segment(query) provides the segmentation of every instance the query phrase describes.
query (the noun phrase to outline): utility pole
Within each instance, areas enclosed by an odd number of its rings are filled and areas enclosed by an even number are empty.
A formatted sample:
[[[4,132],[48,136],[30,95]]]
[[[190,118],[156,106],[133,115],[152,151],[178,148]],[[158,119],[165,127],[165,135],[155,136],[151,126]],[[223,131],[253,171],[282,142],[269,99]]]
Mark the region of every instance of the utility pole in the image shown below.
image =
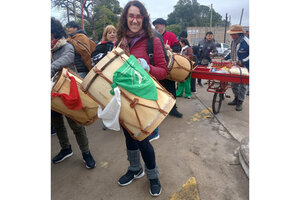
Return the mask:
[[[212,28],[212,5],[214,4],[211,4],[211,8],[210,17],[210,32]]]
[[[227,27],[227,14],[226,12],[225,24],[225,28],[224,39],[224,43],[226,43],[226,33],[227,29],[226,31]]]
[[[241,25],[242,19],[244,8],[242,10],[240,21],[239,25]]]
[[[69,4],[66,8],[67,10],[67,16],[68,24],[70,22],[69,15],[69,6],[68,8]]]
[[[82,0],[82,7],[81,14],[82,20],[81,18],[82,22],[82,28],[84,31],[84,23],[83,10],[85,2],[85,0]]]
[[[76,9],[76,0],[74,0],[73,3],[74,3],[73,6],[74,10],[74,14],[75,22],[77,22]]]

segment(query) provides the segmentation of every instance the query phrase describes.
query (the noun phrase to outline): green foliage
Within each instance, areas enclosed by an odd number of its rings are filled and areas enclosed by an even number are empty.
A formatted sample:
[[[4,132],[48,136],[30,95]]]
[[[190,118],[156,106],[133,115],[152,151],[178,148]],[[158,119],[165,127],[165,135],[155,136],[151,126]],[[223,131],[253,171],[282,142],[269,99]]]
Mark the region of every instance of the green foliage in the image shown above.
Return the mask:
[[[101,32],[103,32],[105,27],[108,25],[113,25],[116,27],[118,20],[118,16],[114,13],[108,8],[104,6],[99,6],[95,7],[95,13],[97,13],[97,15],[95,17],[95,28],[97,36],[99,36]]]
[[[182,30],[186,29],[186,27],[191,26],[199,26],[201,27],[210,25],[210,17],[211,11],[210,7],[202,5],[201,5],[196,1],[198,0],[179,0],[175,6],[174,7],[174,11],[168,15],[168,19],[167,20],[168,24],[179,24]],[[212,10],[212,26],[219,25],[223,24],[222,23],[222,16],[213,9]]]
[[[180,25],[176,24],[174,24],[166,26],[166,30],[167,30],[174,33],[174,34],[179,35],[181,33],[182,29]]]
[[[85,0],[85,4],[83,5],[84,15],[84,28],[88,35],[93,37],[96,41],[100,33],[104,30],[105,26],[111,24],[116,26],[118,19],[118,15],[121,13],[122,9],[120,5],[118,0]],[[68,7],[69,9],[69,15],[72,16],[71,20],[73,20],[74,14],[74,1],[66,0],[51,0],[52,4],[52,7],[57,7],[65,9]],[[81,16],[82,0],[76,0],[76,10],[77,22],[81,24]]]

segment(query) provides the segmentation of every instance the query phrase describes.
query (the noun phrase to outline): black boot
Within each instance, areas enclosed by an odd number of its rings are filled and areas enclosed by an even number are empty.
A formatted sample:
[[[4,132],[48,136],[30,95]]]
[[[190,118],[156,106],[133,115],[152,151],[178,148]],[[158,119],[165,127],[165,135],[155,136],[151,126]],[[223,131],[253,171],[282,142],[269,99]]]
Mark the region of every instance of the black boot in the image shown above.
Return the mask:
[[[172,110],[170,111],[169,115],[176,116],[174,117],[181,118],[183,114],[177,111],[177,108],[174,106]]]
[[[237,100],[236,109],[236,111],[240,111],[244,108],[242,108],[243,101],[241,101]]]
[[[237,100],[238,102],[237,97],[235,97],[235,99],[231,102],[228,103],[228,105],[237,105]]]

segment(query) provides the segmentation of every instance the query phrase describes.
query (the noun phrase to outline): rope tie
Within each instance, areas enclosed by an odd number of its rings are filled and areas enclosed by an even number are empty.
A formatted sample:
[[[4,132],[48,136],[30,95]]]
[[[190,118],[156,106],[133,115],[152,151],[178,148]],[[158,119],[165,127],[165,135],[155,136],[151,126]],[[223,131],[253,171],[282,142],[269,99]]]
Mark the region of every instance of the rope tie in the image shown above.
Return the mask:
[[[135,107],[139,100],[140,99],[134,98],[130,104],[130,107],[133,108]]]

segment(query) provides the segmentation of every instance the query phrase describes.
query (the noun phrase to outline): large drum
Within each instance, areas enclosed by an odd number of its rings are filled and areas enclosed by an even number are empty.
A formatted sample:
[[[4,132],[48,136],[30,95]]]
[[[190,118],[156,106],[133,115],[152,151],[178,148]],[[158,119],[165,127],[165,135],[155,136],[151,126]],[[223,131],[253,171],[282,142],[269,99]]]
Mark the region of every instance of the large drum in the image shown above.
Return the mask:
[[[78,110],[74,110],[70,109],[64,104],[60,96],[51,97],[51,109],[66,116],[70,118],[80,125],[90,125],[98,118],[97,113],[98,107],[99,105],[90,97],[82,91],[80,85],[83,79],[77,75],[69,69],[63,68],[60,72],[56,73],[52,79],[53,85],[51,93],[69,94],[70,90],[70,84],[71,80],[68,76],[75,78],[80,98],[81,99],[82,109]]]
[[[165,88],[160,85],[156,79],[151,77],[151,78],[155,85],[157,93],[157,100],[150,100],[139,97],[119,86],[121,93],[121,108],[119,117],[119,121],[122,126],[128,130],[128,131],[134,139],[141,141],[151,134],[165,118],[175,104],[175,99]],[[82,86],[101,106],[103,109],[109,103],[113,96],[110,92],[112,88],[111,84],[112,84],[114,72],[120,68],[126,61],[129,58],[121,48],[117,48],[109,53],[100,61],[95,66],[87,75],[82,82]]]
[[[193,65],[191,61],[185,57],[176,53],[172,53],[172,52],[168,50],[167,52],[167,54],[168,52],[169,62],[167,66],[168,70],[168,74],[166,78],[167,79],[179,82],[183,82],[184,81],[188,78],[190,74],[192,69],[192,65]]]

